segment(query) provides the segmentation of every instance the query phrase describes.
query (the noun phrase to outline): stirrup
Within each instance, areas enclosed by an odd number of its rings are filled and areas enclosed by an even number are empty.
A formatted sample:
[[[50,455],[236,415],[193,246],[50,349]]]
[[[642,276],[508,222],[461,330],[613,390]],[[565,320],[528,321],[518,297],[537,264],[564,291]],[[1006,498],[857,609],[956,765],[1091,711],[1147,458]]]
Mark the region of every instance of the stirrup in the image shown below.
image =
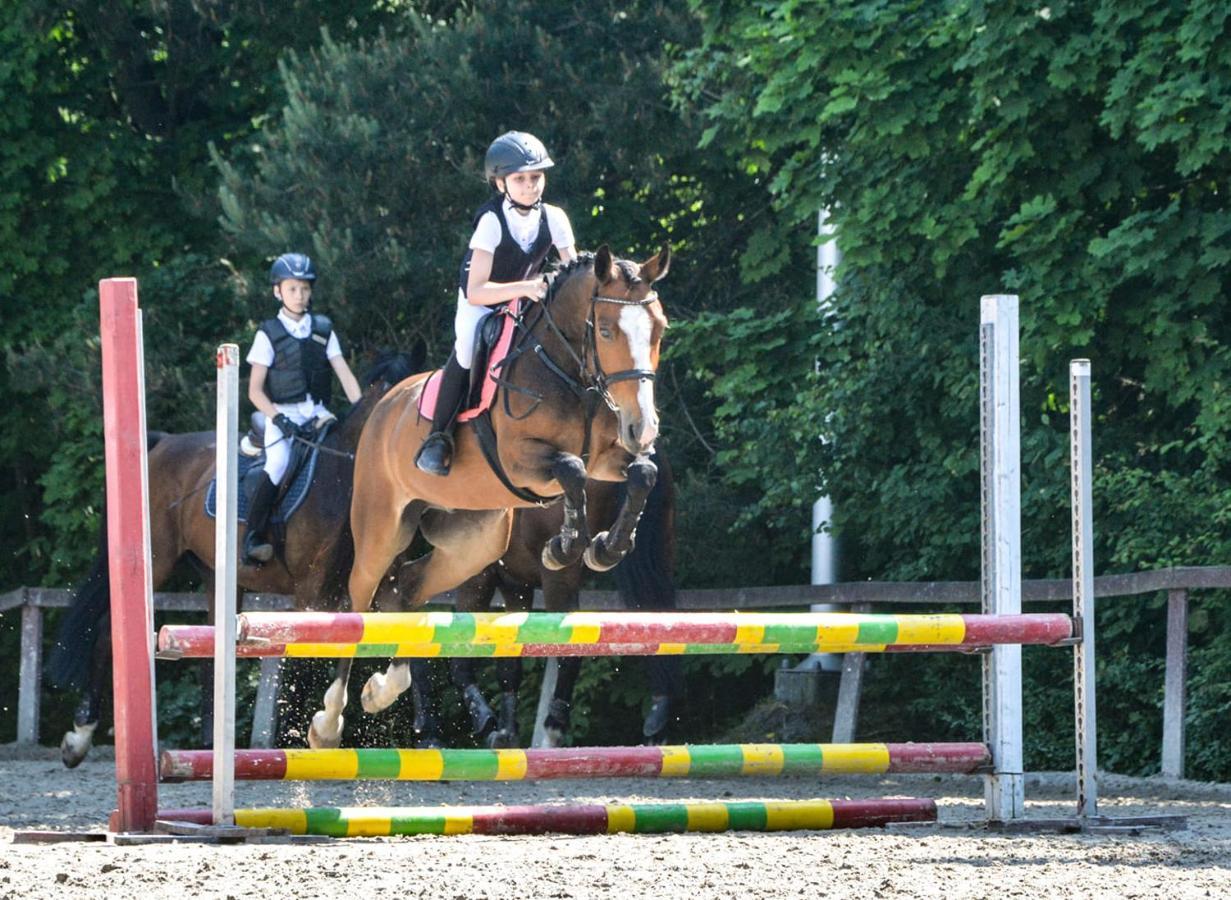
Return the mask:
[[[454,446],[452,436],[443,430],[431,434],[426,438],[415,458],[416,467],[429,474],[440,476],[447,476],[450,472],[453,450]]]

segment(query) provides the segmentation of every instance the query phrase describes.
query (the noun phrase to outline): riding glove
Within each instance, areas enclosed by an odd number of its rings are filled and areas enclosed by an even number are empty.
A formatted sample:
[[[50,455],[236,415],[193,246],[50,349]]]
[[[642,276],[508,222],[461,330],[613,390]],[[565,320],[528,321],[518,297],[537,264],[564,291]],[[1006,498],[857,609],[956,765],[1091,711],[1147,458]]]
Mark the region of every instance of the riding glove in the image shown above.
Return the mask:
[[[292,439],[298,431],[298,426],[285,414],[280,413],[274,418],[273,423],[280,429],[285,439]]]

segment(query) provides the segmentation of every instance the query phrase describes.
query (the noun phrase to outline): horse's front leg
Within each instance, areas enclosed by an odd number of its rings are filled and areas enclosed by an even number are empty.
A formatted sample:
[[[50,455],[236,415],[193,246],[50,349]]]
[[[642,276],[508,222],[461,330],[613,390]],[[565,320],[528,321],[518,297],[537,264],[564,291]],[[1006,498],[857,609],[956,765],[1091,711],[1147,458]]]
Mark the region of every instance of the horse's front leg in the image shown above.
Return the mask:
[[[635,531],[647,498],[657,479],[657,466],[646,456],[638,456],[627,467],[627,489],[625,499],[615,521],[608,531],[597,534],[584,555],[586,566],[595,571],[606,571],[616,566],[632,548],[635,537]]]
[[[557,571],[576,563],[589,544],[590,537],[586,514],[586,497],[585,493],[586,469],[581,459],[570,454],[562,454],[557,456],[550,469],[552,476],[560,485],[563,490],[564,517],[560,533],[545,544],[541,556],[542,563],[548,570]]]

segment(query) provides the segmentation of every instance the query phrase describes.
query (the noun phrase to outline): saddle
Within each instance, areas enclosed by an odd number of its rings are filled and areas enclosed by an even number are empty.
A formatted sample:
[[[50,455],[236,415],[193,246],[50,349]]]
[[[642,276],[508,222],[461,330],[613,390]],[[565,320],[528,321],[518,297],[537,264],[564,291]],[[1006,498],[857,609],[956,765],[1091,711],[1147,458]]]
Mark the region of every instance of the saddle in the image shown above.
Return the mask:
[[[498,308],[493,314],[485,317],[476,328],[474,358],[470,371],[471,383],[464,408],[457,418],[458,423],[474,419],[490,407],[495,397],[497,386],[495,378],[510,349],[515,331],[521,301],[517,300]],[[418,411],[423,418],[432,419],[439,393],[441,371],[437,370],[429,378],[419,398]]]
[[[309,446],[297,441],[293,446],[287,471],[282,480],[270,519],[271,528],[278,533],[305,500],[313,478],[320,448]],[[249,502],[256,483],[260,478],[264,462],[264,434],[265,416],[258,411],[251,415],[249,431],[241,441],[237,458],[237,474],[240,487],[237,505],[238,521],[246,522]],[[217,516],[216,479],[211,481],[205,495],[205,512],[211,519]],[[337,419],[331,416],[317,420],[316,444],[322,443]]]

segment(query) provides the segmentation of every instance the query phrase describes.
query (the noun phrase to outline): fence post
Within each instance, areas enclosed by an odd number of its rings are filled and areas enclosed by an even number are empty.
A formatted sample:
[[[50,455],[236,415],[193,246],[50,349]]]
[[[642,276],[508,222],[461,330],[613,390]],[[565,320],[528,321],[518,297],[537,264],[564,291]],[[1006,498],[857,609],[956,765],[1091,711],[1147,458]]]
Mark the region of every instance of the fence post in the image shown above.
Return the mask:
[[[982,498],[982,607],[985,614],[1008,615],[1021,613],[1020,440],[1018,297],[1014,295],[987,295],[981,298],[980,359],[980,395]],[[983,661],[983,704],[984,736],[993,757],[993,771],[985,779],[985,801],[989,820],[1004,821],[1021,818],[1024,813],[1021,658],[1021,645],[997,645]]]
[[[1162,756],[1161,772],[1165,777],[1184,778],[1186,696],[1188,607],[1188,591],[1183,589],[1169,591],[1167,613],[1165,686]]]
[[[32,603],[27,602],[21,609],[20,667],[17,718],[17,743],[37,744],[39,736],[42,663],[43,610]]]

